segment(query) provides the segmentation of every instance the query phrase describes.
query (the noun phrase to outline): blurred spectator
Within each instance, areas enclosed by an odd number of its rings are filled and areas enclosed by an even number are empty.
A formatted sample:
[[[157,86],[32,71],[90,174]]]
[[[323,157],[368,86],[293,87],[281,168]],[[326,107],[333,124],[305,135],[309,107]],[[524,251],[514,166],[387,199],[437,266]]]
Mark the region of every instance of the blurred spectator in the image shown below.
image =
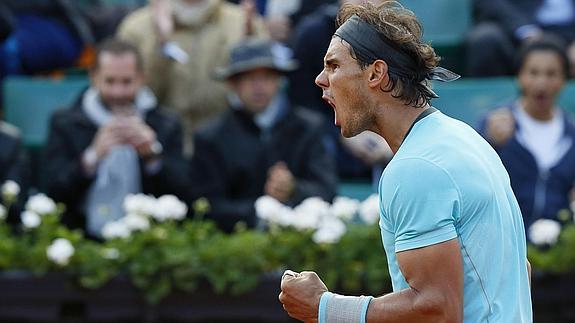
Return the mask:
[[[291,40],[293,26],[296,26],[303,17],[310,14],[322,5],[329,2],[326,0],[293,0],[289,1],[281,0],[267,0],[265,3],[265,21],[271,38],[280,42],[287,43]]]
[[[136,45],[143,54],[146,73],[149,77],[149,83],[161,102],[176,110],[182,118],[185,132],[185,154],[191,154],[193,133],[197,126],[221,113],[226,107],[226,87],[212,78],[212,73],[214,68],[225,64],[230,47],[248,35],[265,36],[265,28],[262,21],[257,15],[254,2],[247,2],[241,7],[222,0],[151,0],[149,5],[129,15],[121,25],[118,33],[120,37]]]
[[[29,74],[50,71],[57,68],[73,67],[85,47],[93,44],[94,39],[88,22],[83,15],[75,2],[64,0],[1,0],[0,5],[0,76],[20,74]]]
[[[238,5],[242,3],[249,2],[254,5],[257,11],[261,16],[265,16],[267,0],[227,0],[227,2],[232,3]]]
[[[18,198],[11,206],[8,213],[8,223],[19,223],[19,218],[20,212],[28,195],[27,193],[29,185],[30,176],[27,157],[21,146],[20,131],[15,127],[7,123],[0,121],[0,185],[2,185],[8,180],[13,181],[19,185],[20,189],[18,194]],[[3,203],[6,207],[6,202],[4,199]]]
[[[570,45],[569,52],[571,64],[575,63],[575,0],[474,0],[474,13],[477,24],[468,35],[467,44],[467,51],[468,75],[473,77],[508,75],[512,74],[513,60],[517,50],[523,43],[531,39],[539,37],[545,32],[554,34],[560,37]],[[575,75],[575,71],[571,70],[571,75]]]
[[[517,58],[518,74],[518,81],[521,93],[518,99],[509,105],[495,110],[488,115],[480,127],[481,134],[495,147],[509,173],[511,184],[520,205],[526,228],[539,218],[556,219],[560,209],[569,210],[569,194],[575,182],[575,126],[568,118],[566,113],[555,104],[568,76],[569,64],[564,49],[559,40],[546,36],[546,40],[541,39],[528,43],[521,48]]]
[[[152,92],[144,86],[143,64],[137,49],[127,43],[115,40],[109,40],[102,44],[97,53],[96,61],[91,74],[91,85],[71,108],[56,112],[52,118],[45,153],[46,186],[48,195],[58,201],[66,203],[67,211],[63,222],[74,227],[86,225],[87,232],[93,236],[99,236],[102,226],[107,222],[123,216],[122,203],[127,194],[141,192],[154,195],[175,194],[183,198],[188,187],[185,176],[187,166],[182,153],[182,130],[177,116],[159,107],[156,99]]]
[[[79,6],[81,7],[83,15],[86,16],[89,22],[96,41],[99,42],[115,35],[118,27],[125,17],[126,16],[138,8],[146,5],[149,0],[130,0],[116,1],[94,0],[83,0]]]
[[[298,69],[290,75],[290,97],[296,105],[305,107],[318,112],[324,117],[325,122],[323,126],[326,132],[330,133],[336,145],[329,150],[337,157],[337,163],[340,176],[344,178],[359,178],[364,177],[369,179],[371,175],[371,165],[361,159],[364,156],[353,154],[361,149],[350,149],[350,146],[360,141],[347,141],[341,136],[339,128],[334,125],[333,109],[327,103],[322,100],[322,90],[315,85],[315,78],[322,71],[324,55],[329,45],[331,38],[335,31],[335,19],[339,6],[335,4],[327,4],[320,7],[310,15],[302,19],[294,31],[293,42],[294,57],[300,64]],[[347,3],[359,3],[363,0],[340,0],[340,5]],[[371,0],[375,3],[382,2],[385,0]]]
[[[318,196],[329,201],[334,197],[337,181],[335,165],[325,146],[326,135],[322,133],[320,116],[305,110],[295,110],[286,95],[281,89],[282,74],[295,68],[295,62],[288,57],[282,57],[281,45],[261,40],[250,40],[235,47],[230,54],[230,66],[217,70],[220,78],[225,79],[233,92],[229,98],[229,110],[197,133],[195,140],[196,149],[193,157],[192,176],[195,186],[202,190],[198,194],[209,199],[211,206],[211,215],[225,231],[231,231],[236,223],[242,221],[251,227],[256,224],[254,201],[265,193],[286,204],[294,206],[307,197]]]
[[[282,0],[248,0],[255,2],[258,12],[263,16],[272,16],[278,14],[280,14],[287,17],[291,25],[296,25],[300,19],[309,14],[323,4],[337,2],[337,0],[288,0],[290,1]],[[238,4],[247,0],[228,0],[228,2]]]

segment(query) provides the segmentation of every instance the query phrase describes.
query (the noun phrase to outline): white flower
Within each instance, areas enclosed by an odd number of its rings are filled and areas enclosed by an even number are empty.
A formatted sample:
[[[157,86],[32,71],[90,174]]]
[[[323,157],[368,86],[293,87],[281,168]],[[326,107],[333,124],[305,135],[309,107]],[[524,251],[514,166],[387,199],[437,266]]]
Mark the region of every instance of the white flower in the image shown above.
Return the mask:
[[[257,217],[263,220],[270,221],[278,216],[278,215],[282,210],[285,206],[276,199],[267,195],[265,195],[260,197],[256,200],[254,205],[256,212]]]
[[[112,221],[114,222],[109,222],[105,224],[102,230],[102,235],[104,239],[109,240],[119,238],[127,238],[130,236],[131,232],[127,225],[122,221]]]
[[[324,243],[330,244],[338,242],[341,237],[346,233],[346,226],[344,222],[338,218],[334,217],[325,217],[321,222],[318,229],[312,237],[313,241],[319,244]]]
[[[21,213],[21,221],[25,228],[30,229],[32,229],[38,227],[41,223],[41,218],[37,213],[30,211],[25,211]]]
[[[286,219],[286,225],[290,225],[299,230],[317,229],[322,216],[326,216],[324,213],[312,211],[310,213],[310,208],[306,207],[302,207],[298,206],[293,211],[289,219]]]
[[[40,193],[30,197],[25,206],[26,210],[34,212],[40,215],[44,215],[56,212],[56,203],[52,199],[48,197],[44,194]]]
[[[557,242],[561,229],[560,224],[556,221],[548,219],[539,219],[532,224],[529,228],[528,233],[530,239],[533,244],[537,245],[553,245]]]
[[[305,214],[312,215],[319,218],[326,216],[329,216],[330,212],[330,204],[322,199],[318,197],[311,197],[306,199],[294,209],[297,212],[301,212]]]
[[[263,196],[258,199],[255,204],[256,212],[259,218],[267,221],[272,224],[276,224],[285,227],[293,227],[299,230],[316,229],[321,218],[329,215],[329,204],[318,197],[312,197],[305,200],[299,205],[293,209],[268,196]]]
[[[50,246],[49,245],[46,252],[48,259],[59,265],[64,266],[68,264],[70,259],[73,255],[75,250],[73,246],[69,240],[62,238],[55,239]]]
[[[20,192],[20,187],[16,182],[11,180],[7,180],[2,186],[1,189],[1,193],[4,200],[14,201],[19,194]]]
[[[375,224],[380,218],[380,213],[379,198],[377,194],[373,194],[370,196],[360,204],[359,211],[359,215],[363,222],[367,224]]]
[[[102,252],[102,256],[106,259],[111,260],[118,259],[120,255],[120,253],[118,249],[114,248],[105,248],[100,252]]]
[[[149,196],[144,194],[130,194],[125,197],[123,205],[124,211],[128,214],[135,214],[147,216],[151,216],[155,213],[157,201],[153,196]]]
[[[7,214],[8,213],[6,208],[2,205],[0,205],[0,221],[4,220],[5,218],[6,220]]]
[[[330,212],[335,216],[341,219],[348,221],[352,220],[354,216],[357,212],[361,203],[358,200],[347,197],[340,196],[335,198],[333,203],[330,208]]]
[[[150,222],[146,216],[137,214],[128,214],[128,215],[121,219],[131,232],[132,231],[143,231],[148,230],[150,226]]]
[[[186,204],[179,200],[176,196],[172,195],[162,195],[157,201],[156,208],[153,217],[157,220],[161,222],[171,219],[177,220],[181,220],[185,218],[188,211]]]

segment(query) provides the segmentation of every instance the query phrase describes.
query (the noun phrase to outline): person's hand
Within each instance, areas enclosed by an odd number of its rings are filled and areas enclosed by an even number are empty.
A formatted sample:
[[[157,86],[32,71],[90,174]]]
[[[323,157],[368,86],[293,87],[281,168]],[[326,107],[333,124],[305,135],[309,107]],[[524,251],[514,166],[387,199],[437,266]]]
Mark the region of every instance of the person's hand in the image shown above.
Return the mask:
[[[174,19],[172,14],[172,10],[170,0],[150,0],[155,30],[159,41],[162,44],[168,41],[171,37],[173,33],[174,29]]]
[[[155,131],[146,124],[137,116],[121,118],[122,128],[122,135],[126,143],[134,147],[140,157],[145,159],[155,154],[154,144],[157,144],[157,139]]]
[[[500,109],[494,111],[487,117],[486,124],[486,133],[489,141],[493,143],[496,146],[500,146],[504,144],[513,136],[515,129],[515,122],[513,118],[512,113],[507,109]]]
[[[94,150],[96,154],[96,161],[102,160],[110,151],[113,146],[123,143],[121,132],[121,125],[115,122],[111,122],[111,123],[100,128],[98,130],[90,146]]]
[[[365,131],[351,138],[342,137],[342,141],[345,147],[356,157],[362,160],[369,165],[373,165],[379,163],[383,163],[391,159],[393,154],[390,147],[384,139],[378,135],[370,131]]]
[[[308,323],[315,323],[318,319],[318,312],[321,295],[328,290],[326,286],[317,275],[315,272],[306,272],[296,273],[288,270],[283,276],[281,282],[281,292],[279,295],[279,300],[290,317]]]
[[[291,197],[294,191],[295,187],[295,179],[293,175],[289,170],[284,162],[279,162],[270,167],[268,173],[267,180],[264,187],[265,194],[271,196],[279,201],[284,203],[288,201]]]
[[[250,36],[254,34],[255,33],[254,26],[254,21],[257,14],[257,8],[254,0],[241,0],[240,5],[244,13],[245,19],[245,26],[244,24],[245,35],[243,36]]]

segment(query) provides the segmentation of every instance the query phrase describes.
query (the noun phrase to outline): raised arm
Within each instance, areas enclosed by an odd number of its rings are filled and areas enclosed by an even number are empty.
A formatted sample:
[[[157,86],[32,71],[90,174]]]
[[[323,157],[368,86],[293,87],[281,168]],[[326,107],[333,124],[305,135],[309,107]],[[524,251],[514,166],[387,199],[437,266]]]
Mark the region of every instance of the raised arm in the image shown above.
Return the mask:
[[[366,322],[370,323],[419,322],[463,322],[463,268],[459,244],[457,238],[448,241],[422,248],[401,252],[397,256],[401,269],[410,288],[382,296],[371,300],[367,309]],[[282,292],[279,298],[289,315],[301,321],[327,323],[339,321],[329,309],[320,309],[320,298],[326,290],[325,286],[314,272],[303,272],[295,275],[285,275],[281,283]],[[356,302],[359,312],[362,300],[358,298],[354,299],[350,298],[347,304]],[[359,316],[354,316],[354,322],[360,322]],[[323,312],[318,322],[319,310]]]
[[[402,272],[410,288],[374,299],[370,303],[367,315],[367,322],[414,322],[461,322],[463,318],[463,268],[460,248],[457,238],[441,243],[426,247],[397,253],[397,258]]]

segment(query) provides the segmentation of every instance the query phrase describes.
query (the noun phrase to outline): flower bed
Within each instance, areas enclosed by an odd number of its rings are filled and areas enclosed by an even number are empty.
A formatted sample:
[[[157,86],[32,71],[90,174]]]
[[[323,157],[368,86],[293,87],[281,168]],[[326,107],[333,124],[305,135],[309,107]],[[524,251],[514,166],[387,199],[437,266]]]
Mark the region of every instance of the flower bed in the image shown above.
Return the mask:
[[[268,197],[263,197],[256,202],[256,210],[261,220],[258,230],[249,230],[239,224],[234,234],[224,234],[211,222],[201,218],[183,219],[188,208],[172,196],[156,198],[141,195],[128,197],[125,204],[126,216],[105,226],[102,232],[103,241],[88,240],[80,230],[69,230],[60,224],[60,216],[65,208],[42,194],[30,198],[22,215],[22,227],[15,230],[2,221],[14,197],[14,188],[2,187],[5,208],[0,208],[0,270],[4,272],[26,272],[38,277],[49,277],[61,272],[83,289],[104,291],[110,282],[117,282],[120,277],[144,296],[145,302],[151,306],[158,304],[168,296],[180,293],[205,293],[207,285],[213,295],[239,296],[261,287],[262,278],[281,273],[284,269],[317,271],[330,289],[351,294],[368,293],[376,296],[390,290],[390,280],[378,225],[378,198],[373,196],[362,202],[345,198],[337,198],[332,205],[312,197],[295,208],[289,208]],[[548,286],[548,275],[541,272],[568,275],[575,269],[575,227],[569,217],[563,227],[547,222],[538,222],[529,230],[531,239],[537,244],[529,244],[529,257],[540,286]],[[200,214],[210,206],[205,201],[200,201],[193,206]],[[534,296],[535,302],[545,300]]]
[[[63,272],[72,275],[83,288],[98,289],[114,278],[123,275],[137,288],[143,292],[149,304],[155,304],[171,293],[196,291],[201,282],[207,282],[216,293],[232,295],[244,294],[257,287],[263,275],[281,272],[285,269],[318,271],[329,286],[350,291],[369,291],[376,294],[390,289],[385,256],[381,244],[379,228],[375,223],[378,210],[376,196],[363,202],[339,197],[332,206],[316,198],[309,199],[292,210],[265,196],[257,202],[258,213],[261,218],[261,229],[249,230],[239,224],[234,234],[224,234],[211,222],[199,218],[183,219],[188,207],[172,196],[153,197],[140,195],[129,196],[125,201],[126,216],[103,226],[101,242],[86,239],[82,231],[68,229],[59,223],[64,206],[58,205],[44,195],[40,194],[30,198],[22,215],[22,227],[15,231],[0,220],[0,270],[29,272],[38,277],[51,273]],[[198,211],[209,207],[204,200],[193,206]]]

